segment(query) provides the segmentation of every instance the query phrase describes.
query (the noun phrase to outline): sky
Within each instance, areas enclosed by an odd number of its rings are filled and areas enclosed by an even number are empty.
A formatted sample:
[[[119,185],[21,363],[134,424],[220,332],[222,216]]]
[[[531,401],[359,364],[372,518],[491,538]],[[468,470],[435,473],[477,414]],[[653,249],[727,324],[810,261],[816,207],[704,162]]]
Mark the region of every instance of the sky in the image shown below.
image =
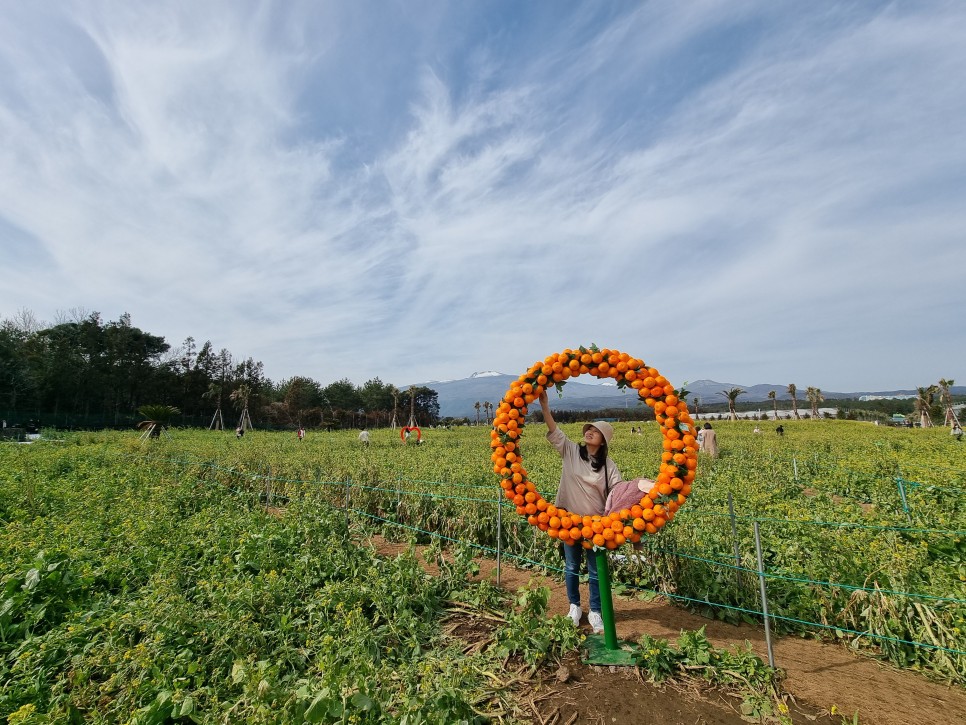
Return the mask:
[[[419,1],[31,2],[0,0],[0,320],[28,310],[45,323],[96,310],[106,322],[129,312],[133,324],[178,348],[187,336],[262,362],[273,381],[301,374],[320,381],[381,379],[398,385],[461,378],[486,369],[515,375],[551,353],[590,344],[626,351],[662,371],[674,384],[703,378],[743,385],[792,383],[834,391],[907,389],[966,374],[966,2],[925,0],[885,2],[722,0],[587,3],[558,0]]]

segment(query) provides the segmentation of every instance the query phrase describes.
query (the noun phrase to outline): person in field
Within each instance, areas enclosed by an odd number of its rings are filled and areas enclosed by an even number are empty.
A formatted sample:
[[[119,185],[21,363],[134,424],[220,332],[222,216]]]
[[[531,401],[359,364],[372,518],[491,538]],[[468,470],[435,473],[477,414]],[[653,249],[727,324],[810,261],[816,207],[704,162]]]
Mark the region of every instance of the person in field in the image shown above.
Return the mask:
[[[713,458],[718,457],[718,447],[716,437],[716,433],[709,422],[706,422],[703,427],[700,438],[699,450]]]
[[[583,425],[583,442],[577,444],[570,440],[557,425],[550,410],[547,392],[543,391],[538,398],[548,430],[547,439],[562,458],[562,472],[555,503],[557,507],[582,516],[602,515],[610,490],[623,480],[615,463],[608,456],[608,445],[613,435],[613,427],[603,420]],[[564,543],[565,581],[570,606],[568,615],[578,627],[583,615],[579,584],[579,573],[584,557],[583,545]],[[587,566],[590,582],[590,595],[588,621],[595,633],[604,632],[595,556],[588,551]]]

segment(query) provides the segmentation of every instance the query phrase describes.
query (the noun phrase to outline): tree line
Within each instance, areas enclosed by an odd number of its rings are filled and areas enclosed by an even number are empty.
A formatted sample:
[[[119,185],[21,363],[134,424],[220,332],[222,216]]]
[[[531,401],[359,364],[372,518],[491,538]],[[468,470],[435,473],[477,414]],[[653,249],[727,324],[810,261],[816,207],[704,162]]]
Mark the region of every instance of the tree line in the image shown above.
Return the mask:
[[[915,397],[905,400],[882,400],[862,401],[851,399],[839,399],[835,401],[841,417],[849,417],[850,412],[858,417],[857,410],[865,411],[870,419],[885,418],[889,412],[909,413],[915,416],[917,424],[923,427],[932,427],[938,419],[942,419],[943,425],[952,426],[959,423],[955,410],[955,401],[951,391],[955,383],[953,379],[942,378],[935,384],[918,388]],[[747,391],[736,387],[717,393],[727,401],[728,417],[737,421],[737,410],[747,411],[761,408],[760,402],[739,403],[738,398]],[[805,417],[819,418],[819,405],[826,400],[821,388],[810,386],[804,391],[810,413]],[[801,419],[797,386],[792,382],[786,389],[789,399],[790,418]],[[767,396],[773,408],[774,420],[779,418],[777,391],[771,389]],[[715,412],[723,409],[724,403],[704,405],[705,412]],[[696,395],[691,399],[693,412],[701,412],[700,399]],[[848,412],[842,414],[847,407]]]
[[[326,385],[303,375],[275,382],[265,376],[263,364],[250,357],[239,360],[227,348],[216,349],[210,340],[199,345],[191,336],[175,349],[161,337],[135,327],[127,313],[115,321],[104,321],[98,312],[70,311],[51,324],[39,322],[29,311],[24,311],[0,323],[0,413],[8,425],[33,421],[45,426],[72,428],[128,427],[139,421],[138,409],[145,405],[168,405],[178,409],[175,425],[234,428],[244,408],[255,422],[265,426],[338,428],[404,425],[412,419],[422,426],[439,423],[437,392],[424,386],[399,389],[374,377],[358,387],[346,378]]]

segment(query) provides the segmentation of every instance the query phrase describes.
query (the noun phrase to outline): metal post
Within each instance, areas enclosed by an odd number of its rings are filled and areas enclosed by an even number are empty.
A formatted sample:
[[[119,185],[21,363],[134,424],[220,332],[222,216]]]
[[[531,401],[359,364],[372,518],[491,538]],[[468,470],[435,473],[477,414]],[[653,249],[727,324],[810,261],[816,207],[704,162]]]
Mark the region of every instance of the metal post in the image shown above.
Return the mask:
[[[595,553],[597,566],[598,585],[601,602],[601,613],[604,625],[605,646],[609,650],[619,650],[619,645],[617,640],[612,597],[606,549],[598,548]]]
[[[900,477],[896,477],[896,480],[900,496],[903,508],[909,522],[912,522],[911,515],[906,496],[903,479]]]
[[[794,481],[798,482],[799,478],[797,463],[797,461],[795,457],[793,457]]]
[[[501,584],[502,543],[502,500],[504,496],[502,487],[500,488],[497,500],[497,526],[496,555],[496,584],[499,588]]]
[[[741,568],[741,562],[736,524],[736,518],[733,501],[733,496],[730,491],[728,494],[728,506],[732,532],[734,554],[737,568]]]
[[[267,466],[266,485],[266,507],[269,507],[273,505],[273,493],[272,486],[271,467],[270,465]]]
[[[765,577],[759,530],[759,523],[753,522],[761,599],[766,643],[768,653],[769,665],[775,669],[775,663],[770,630],[770,622],[768,608]]]
[[[346,526],[343,539],[344,541],[348,540],[349,534],[349,512],[351,488],[351,477],[347,477],[346,480],[345,511],[345,520]]]

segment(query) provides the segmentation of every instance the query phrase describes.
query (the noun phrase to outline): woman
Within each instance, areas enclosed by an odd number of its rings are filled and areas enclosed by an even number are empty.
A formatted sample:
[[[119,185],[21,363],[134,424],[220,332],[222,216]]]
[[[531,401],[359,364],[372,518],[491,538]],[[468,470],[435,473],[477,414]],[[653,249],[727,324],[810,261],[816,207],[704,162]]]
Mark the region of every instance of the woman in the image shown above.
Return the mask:
[[[710,423],[706,422],[702,428],[699,445],[699,450],[713,458],[718,457],[718,447],[716,438],[716,434]]]
[[[579,445],[569,440],[556,423],[550,410],[547,394],[545,390],[538,397],[548,429],[547,439],[562,457],[562,472],[555,505],[573,514],[586,515],[602,515],[610,489],[622,480],[620,472],[608,455],[608,446],[614,430],[607,422],[597,421],[583,426],[583,442]],[[584,555],[583,545],[564,543],[565,580],[570,608],[568,615],[577,627],[582,617],[579,583],[579,573]],[[603,632],[600,596],[597,577],[596,557],[589,551],[587,561],[590,584],[590,609],[588,620],[595,633]]]

